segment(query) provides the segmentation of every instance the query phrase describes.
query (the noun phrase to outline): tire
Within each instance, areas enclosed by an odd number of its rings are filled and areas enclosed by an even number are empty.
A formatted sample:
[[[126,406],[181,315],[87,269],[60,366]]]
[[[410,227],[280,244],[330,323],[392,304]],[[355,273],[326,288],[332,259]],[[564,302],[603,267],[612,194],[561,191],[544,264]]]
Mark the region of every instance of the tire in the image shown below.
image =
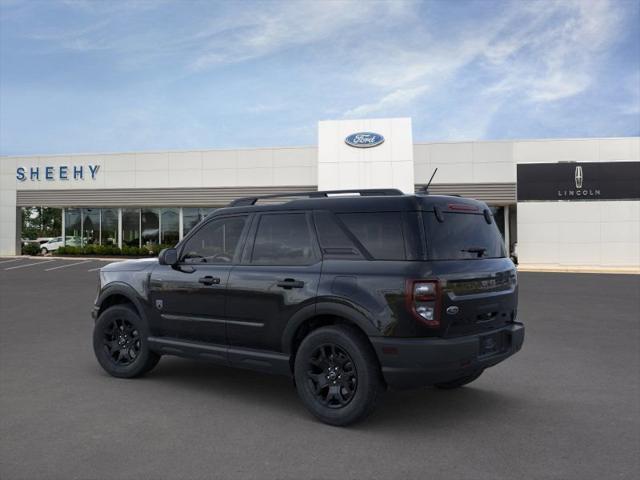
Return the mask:
[[[296,388],[305,407],[317,418],[325,423],[336,426],[345,426],[364,419],[373,411],[383,390],[381,373],[375,353],[363,335],[353,328],[345,325],[335,325],[321,328],[313,331],[302,341],[295,358],[294,374]]]
[[[455,389],[461,387],[470,383],[476,380],[482,374],[484,370],[480,370],[473,373],[453,380],[448,382],[441,383],[435,384],[435,387],[441,389]]]
[[[161,356],[150,350],[147,340],[149,333],[146,323],[139,315],[133,306],[125,304],[119,304],[108,308],[99,316],[94,327],[93,338],[94,353],[99,363],[106,372],[115,377],[122,378],[132,378],[140,376],[152,370],[157,364]]]
[[[46,248],[42,248],[41,250],[41,254],[44,256],[48,254],[49,253],[47,249]]]

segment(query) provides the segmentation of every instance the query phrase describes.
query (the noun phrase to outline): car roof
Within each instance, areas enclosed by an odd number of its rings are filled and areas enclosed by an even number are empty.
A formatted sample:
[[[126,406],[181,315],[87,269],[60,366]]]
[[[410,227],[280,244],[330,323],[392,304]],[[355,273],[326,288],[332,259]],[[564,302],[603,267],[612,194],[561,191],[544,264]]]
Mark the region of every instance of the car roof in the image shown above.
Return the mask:
[[[273,203],[274,198],[269,198],[270,203],[250,205],[233,206],[217,209],[209,215],[216,216],[224,214],[241,213],[251,213],[277,211],[316,210],[327,210],[337,212],[364,212],[430,211],[437,207],[443,210],[462,210],[482,212],[488,206],[483,202],[473,199],[456,196],[441,195],[407,194],[400,195],[364,196],[334,196],[319,198],[297,198]]]

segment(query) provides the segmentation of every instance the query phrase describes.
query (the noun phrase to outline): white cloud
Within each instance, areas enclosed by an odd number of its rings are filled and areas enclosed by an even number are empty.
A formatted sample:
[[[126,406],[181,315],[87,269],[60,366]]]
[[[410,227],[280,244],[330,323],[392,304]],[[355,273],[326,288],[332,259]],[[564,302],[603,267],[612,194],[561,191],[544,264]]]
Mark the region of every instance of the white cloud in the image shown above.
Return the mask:
[[[489,47],[485,54],[495,72],[502,76],[502,80],[486,88],[486,94],[521,95],[534,102],[554,101],[573,96],[582,92],[590,86],[594,67],[598,62],[598,56],[606,45],[614,39],[621,17],[615,5],[606,0],[592,0],[588,2],[579,1],[553,2],[552,7],[525,13],[525,19],[530,19],[529,23],[512,34],[499,37]]]
[[[403,18],[408,12],[408,3],[401,1],[384,3],[344,1],[335,0],[324,2],[283,2],[263,4],[270,8],[240,12],[232,18],[214,19],[210,25],[198,34],[198,38],[206,41],[205,46],[191,63],[193,70],[201,70],[222,64],[237,63],[265,56],[284,49],[290,49],[315,43],[324,42],[327,48],[332,48],[332,43],[342,36],[353,36],[354,31],[359,31],[365,19],[368,30],[395,18]],[[228,28],[221,30],[218,25],[224,22],[230,22]]]
[[[514,98],[526,100],[534,104],[558,101],[584,92],[592,83],[593,71],[601,59],[599,56],[614,39],[622,19],[616,4],[606,0],[570,0],[546,2],[514,2],[497,16],[484,21],[480,19],[462,33],[444,38],[435,38],[419,27],[413,24],[413,36],[423,48],[418,49],[401,42],[383,48],[387,62],[363,63],[355,77],[378,96],[371,101],[348,108],[343,115],[348,117],[373,114],[384,114],[390,110],[409,105],[411,101],[427,93],[432,97],[445,94],[458,83],[468,83],[469,79],[465,77],[465,68],[474,65],[474,74],[483,73],[482,77],[475,80],[474,86],[483,106],[467,118],[473,125],[474,135],[481,137],[500,105]],[[452,110],[467,107],[453,105]],[[452,113],[451,118],[461,116]]]
[[[401,88],[393,91],[374,103],[362,104],[344,113],[345,117],[363,117],[379,111],[388,111],[408,105],[423,94],[428,89],[428,85],[411,88]]]

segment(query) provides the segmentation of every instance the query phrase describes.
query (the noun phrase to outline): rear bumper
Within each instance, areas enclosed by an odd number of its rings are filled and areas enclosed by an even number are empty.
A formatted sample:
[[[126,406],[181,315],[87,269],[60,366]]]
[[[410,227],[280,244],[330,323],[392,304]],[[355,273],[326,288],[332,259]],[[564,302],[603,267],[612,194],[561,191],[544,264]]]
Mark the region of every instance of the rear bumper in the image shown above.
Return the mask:
[[[450,381],[469,374],[476,370],[485,369],[501,362],[521,349],[524,339],[524,326],[520,323],[514,323],[505,327],[478,335],[473,335],[448,339],[438,338],[410,338],[370,337],[382,368],[382,372],[388,386],[394,389],[412,388]],[[495,334],[501,341],[500,348],[493,352],[481,354],[481,347],[486,338]]]

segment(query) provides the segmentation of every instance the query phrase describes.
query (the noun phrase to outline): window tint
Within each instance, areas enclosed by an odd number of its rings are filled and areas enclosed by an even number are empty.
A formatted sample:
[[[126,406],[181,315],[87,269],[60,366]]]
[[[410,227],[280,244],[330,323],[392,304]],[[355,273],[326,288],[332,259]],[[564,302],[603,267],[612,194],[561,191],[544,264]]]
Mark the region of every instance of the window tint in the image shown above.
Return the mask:
[[[330,212],[316,212],[315,217],[315,224],[320,244],[325,258],[356,259],[363,259],[362,255],[356,246],[337,222],[335,216]]]
[[[274,214],[261,216],[256,234],[251,263],[261,265],[306,265],[312,263],[314,259],[312,238],[305,213],[298,214]]]
[[[209,263],[218,264],[231,263],[238,245],[242,231],[246,222],[246,217],[230,217],[211,221],[205,224],[195,232],[193,236],[188,239],[182,251],[182,258],[185,263]]]
[[[402,225],[402,216],[400,212],[381,212],[379,213],[358,213],[338,214],[338,218],[343,222],[350,231],[362,244],[373,257],[378,260],[406,260],[405,248]]]
[[[427,239],[429,250],[429,257],[434,260],[444,260],[490,258],[505,257],[502,238],[494,220],[488,225],[483,214],[455,213],[443,213],[444,222],[439,222],[433,212],[426,212],[424,216]]]

